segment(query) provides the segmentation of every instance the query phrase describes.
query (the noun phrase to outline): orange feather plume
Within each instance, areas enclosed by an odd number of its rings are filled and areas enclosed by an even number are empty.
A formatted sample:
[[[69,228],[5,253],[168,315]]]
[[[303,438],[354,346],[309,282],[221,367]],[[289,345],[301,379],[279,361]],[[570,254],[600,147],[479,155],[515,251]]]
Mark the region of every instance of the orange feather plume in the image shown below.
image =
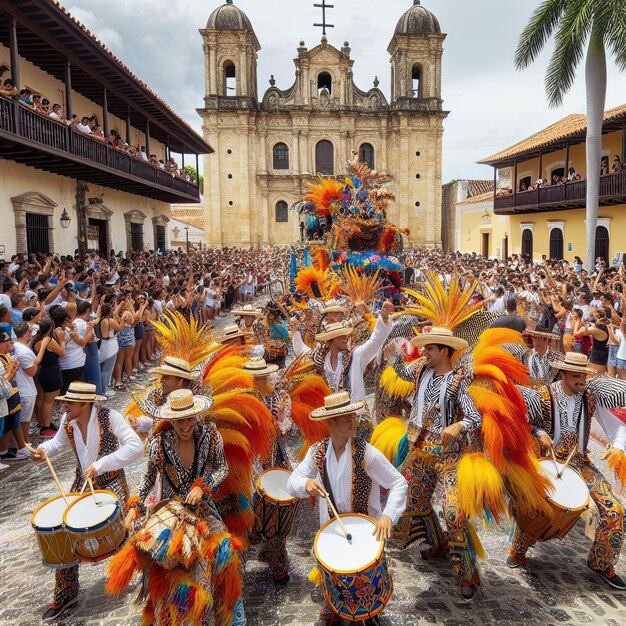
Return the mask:
[[[343,185],[332,178],[326,178],[319,175],[319,183],[308,183],[309,191],[304,197],[304,201],[311,202],[315,205],[317,217],[329,217],[333,206],[339,204],[342,198]]]
[[[313,284],[316,283],[323,300],[328,300],[333,298],[341,291],[342,285],[338,276],[329,268],[323,269],[319,269],[314,266],[309,266],[298,271],[294,281],[295,288],[306,293],[313,298],[318,298],[321,296],[316,294],[313,288]]]

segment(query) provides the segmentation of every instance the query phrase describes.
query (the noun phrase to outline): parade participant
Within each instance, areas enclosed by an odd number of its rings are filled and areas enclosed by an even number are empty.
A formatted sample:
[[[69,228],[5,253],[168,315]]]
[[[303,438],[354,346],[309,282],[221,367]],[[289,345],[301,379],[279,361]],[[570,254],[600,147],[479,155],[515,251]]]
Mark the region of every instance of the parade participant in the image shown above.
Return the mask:
[[[325,397],[323,406],[313,411],[310,418],[315,421],[324,420],[328,425],[330,436],[310,448],[301,464],[294,470],[288,482],[288,490],[291,495],[303,498],[320,496],[319,518],[321,526],[332,517],[324,498],[329,497],[339,513],[359,513],[376,519],[375,536],[378,541],[387,541],[405,506],[407,490],[406,481],[381,453],[357,435],[356,413],[363,408],[363,401],[351,402],[348,391],[341,391]],[[334,615],[326,603],[321,618],[326,625],[339,624],[338,616]],[[381,486],[389,491],[386,506],[381,505]]]
[[[626,475],[626,424],[613,414],[614,407],[626,407],[626,385],[618,380],[600,377],[588,381],[587,376],[597,373],[590,367],[586,355],[569,351],[561,360],[552,360],[549,365],[559,371],[559,380],[536,391],[525,389],[524,396],[529,420],[532,424],[542,452],[549,455],[552,449],[557,460],[563,462],[573,453],[569,465],[579,472],[588,487],[590,496],[596,505],[599,517],[594,542],[587,558],[588,567],[598,574],[612,588],[626,590],[626,582],[614,572],[624,538],[624,510],[607,480],[589,459],[588,448],[593,418],[596,418],[606,435],[610,445],[603,457],[623,482]],[[526,552],[535,542],[517,524],[506,564],[512,569],[526,564]]]
[[[141,456],[143,448],[140,440],[119,412],[101,405],[107,398],[96,395],[96,385],[72,381],[65,395],[55,398],[63,402],[65,412],[56,435],[52,440],[44,442],[36,449],[29,447],[34,461],[39,462],[71,449],[76,457],[76,473],[70,492],[78,492],[86,478],[93,480],[94,489],[105,489],[113,492],[125,503],[129,493],[123,469]],[[55,620],[70,607],[76,604],[79,590],[79,566],[70,567],[56,570],[53,604],[43,613],[43,622],[50,622]]]
[[[425,358],[417,374],[415,390],[412,398],[408,432],[409,452],[400,470],[410,484],[406,510],[399,524],[398,533],[405,548],[420,539],[434,554],[445,548],[445,540],[431,503],[437,484],[441,481],[443,488],[442,505],[448,533],[448,547],[451,561],[460,577],[463,599],[472,600],[479,581],[476,559],[466,518],[458,507],[456,470],[466,439],[463,435],[480,428],[482,419],[467,391],[467,381],[460,372],[453,372],[452,359],[455,352],[469,347],[467,342],[457,337],[449,329],[433,327],[431,331],[415,336],[410,342],[421,350]]]
[[[551,376],[552,368],[550,362],[558,357],[563,356],[551,347],[551,341],[559,341],[559,336],[552,333],[546,328],[538,325],[535,329],[526,329],[525,334],[531,338],[533,347],[526,357],[525,364],[528,368],[531,382],[531,386],[536,387],[550,383],[552,378]]]
[[[316,340],[321,343],[312,353],[311,358],[319,374],[324,376],[329,386],[333,392],[344,390],[349,390],[352,402],[365,400],[365,388],[363,376],[366,367],[375,357],[383,345],[392,328],[388,318],[394,310],[392,302],[386,301],[383,305],[380,314],[370,338],[364,343],[353,350],[349,349],[349,337],[353,331],[352,326],[345,326],[341,323],[330,324],[323,333],[317,335]]]
[[[211,409],[212,399],[206,396],[195,396],[189,389],[177,389],[170,393],[165,405],[157,408],[155,416],[159,421],[148,447],[148,464],[138,495],[130,499],[126,522],[129,527],[143,515],[152,512],[142,526],[110,563],[107,592],[119,594],[126,588],[136,570],[141,570],[144,578],[142,594],[149,598],[143,612],[146,622],[161,626],[183,623],[198,626],[216,623],[222,626],[245,624],[241,592],[242,586],[239,557],[240,544],[230,537],[211,498],[228,474],[222,439],[215,424],[198,419]],[[183,547],[186,540],[191,546]]]
[[[242,329],[247,330],[252,333],[255,330],[253,329],[255,320],[260,319],[264,317],[263,310],[254,308],[252,305],[247,304],[241,309],[233,309],[232,313],[236,318],[240,318],[239,325]]]

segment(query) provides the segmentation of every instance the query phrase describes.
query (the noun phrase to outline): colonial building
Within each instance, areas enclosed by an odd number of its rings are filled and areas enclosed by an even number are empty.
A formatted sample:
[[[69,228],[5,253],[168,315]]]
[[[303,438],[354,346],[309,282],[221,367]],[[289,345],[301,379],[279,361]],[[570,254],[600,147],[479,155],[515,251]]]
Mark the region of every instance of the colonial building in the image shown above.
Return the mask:
[[[347,41],[338,49],[323,36],[320,44],[310,49],[301,41],[296,51],[294,84],[283,90],[270,78],[270,87],[258,98],[257,57],[261,47],[249,18],[230,0],[211,13],[206,28],[200,31],[203,41],[206,95],[200,113],[205,140],[215,148],[215,154],[205,159],[204,173],[207,192],[204,196],[206,243],[210,245],[249,245],[288,244],[300,238],[298,215],[288,208],[307,191],[307,183],[318,174],[343,176],[345,162],[355,150],[374,169],[383,169],[393,176],[397,185],[397,203],[387,212],[394,223],[411,229],[409,243],[436,246],[441,245],[441,173],[443,121],[446,117],[441,96],[441,69],[444,35],[435,16],[416,1],[400,18],[388,48],[391,66],[391,94],[389,100],[379,88],[377,78],[370,89],[361,90],[354,84],[352,51]]]
[[[586,115],[572,114],[508,148],[479,162],[494,167],[494,179],[497,183],[493,203],[495,215],[508,217],[509,254],[517,253],[539,261],[544,254],[547,258],[573,260],[574,256],[585,257],[586,155]],[[626,242],[620,234],[626,233],[626,171],[623,166],[626,153],[626,104],[605,112],[603,125],[601,174],[599,185],[599,209],[595,243],[595,258],[603,256],[609,263],[617,256],[626,252]],[[553,184],[564,177],[572,179],[564,184]],[[536,185],[539,179],[552,184]]]
[[[16,252],[32,252],[72,254],[77,249],[115,250],[165,248],[169,246],[167,228],[171,202],[199,203],[200,196],[197,184],[173,175],[139,157],[117,149],[61,121],[39,112],[10,95],[0,98],[0,207],[2,218],[0,234],[0,256],[9,256]],[[180,118],[97,39],[54,0],[0,0],[0,80],[12,79],[18,89],[27,89],[49,102],[49,110],[55,104],[61,105],[60,116],[69,120],[74,115],[96,118],[106,136],[115,129],[127,143],[144,147],[147,154],[166,161],[173,153],[195,155],[194,163],[197,167],[198,155],[211,152],[211,147]]]

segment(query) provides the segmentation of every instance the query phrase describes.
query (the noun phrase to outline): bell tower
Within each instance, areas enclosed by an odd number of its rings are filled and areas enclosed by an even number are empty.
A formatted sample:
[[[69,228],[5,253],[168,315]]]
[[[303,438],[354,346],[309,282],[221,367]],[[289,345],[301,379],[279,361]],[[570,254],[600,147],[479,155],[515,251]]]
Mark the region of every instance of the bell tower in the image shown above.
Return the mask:
[[[257,105],[257,56],[260,46],[250,21],[243,11],[234,5],[232,0],[226,0],[225,4],[217,8],[209,17],[206,28],[199,31],[202,36],[205,65],[205,101],[207,108],[244,109],[255,109]]]
[[[445,34],[441,34],[441,29],[437,18],[420,4],[420,0],[413,0],[413,6],[400,17],[392,39],[387,50],[391,56],[391,108],[431,110],[442,110],[441,89],[441,64]]]

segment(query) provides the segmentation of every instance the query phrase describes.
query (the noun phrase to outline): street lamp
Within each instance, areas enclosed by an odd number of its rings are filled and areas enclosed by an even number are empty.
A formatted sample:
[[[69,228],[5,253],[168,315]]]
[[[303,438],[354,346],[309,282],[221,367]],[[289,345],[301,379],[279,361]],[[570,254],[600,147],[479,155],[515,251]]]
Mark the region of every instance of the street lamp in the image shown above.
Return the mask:
[[[66,208],[64,208],[62,214],[60,218],[61,228],[65,229],[69,228],[71,222],[71,218],[67,212]]]
[[[184,229],[186,232],[186,252],[188,256],[189,254],[189,227],[188,225],[184,227]]]

